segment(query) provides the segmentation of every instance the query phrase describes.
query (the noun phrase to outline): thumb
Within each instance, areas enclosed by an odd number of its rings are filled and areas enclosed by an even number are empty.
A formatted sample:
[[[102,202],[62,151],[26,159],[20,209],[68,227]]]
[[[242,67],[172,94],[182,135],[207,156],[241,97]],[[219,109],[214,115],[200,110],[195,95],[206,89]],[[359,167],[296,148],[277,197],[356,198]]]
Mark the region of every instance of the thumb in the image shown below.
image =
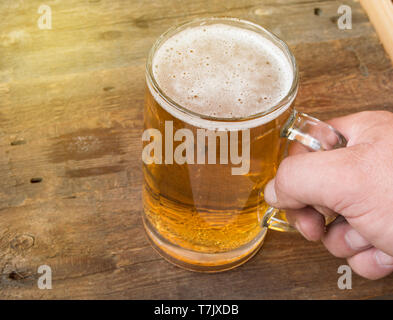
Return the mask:
[[[364,145],[356,145],[351,147],[321,152],[311,152],[298,154],[285,158],[280,165],[275,178],[266,185],[264,193],[265,200],[271,205],[277,208],[286,209],[299,209],[309,205],[326,207],[336,212],[342,213],[343,209],[362,198],[364,184],[367,180],[367,173],[362,155],[365,147]]]

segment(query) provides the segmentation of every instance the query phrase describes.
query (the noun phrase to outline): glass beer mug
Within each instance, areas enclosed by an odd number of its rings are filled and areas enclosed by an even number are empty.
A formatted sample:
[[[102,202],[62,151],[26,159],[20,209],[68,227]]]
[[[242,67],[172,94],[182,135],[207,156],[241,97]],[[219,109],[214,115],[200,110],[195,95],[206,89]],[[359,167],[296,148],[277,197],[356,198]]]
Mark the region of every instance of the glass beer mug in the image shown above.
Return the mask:
[[[286,44],[267,30],[251,22],[229,18],[205,18],[195,20],[169,30],[160,37],[153,46],[148,57],[146,68],[147,85],[144,110],[143,159],[144,184],[143,195],[144,208],[143,219],[146,232],[154,248],[165,258],[176,265],[195,271],[213,272],[227,270],[242,264],[252,257],[262,245],[268,228],[287,232],[294,230],[286,221],[284,212],[271,207],[264,201],[263,190],[268,181],[274,177],[280,162],[285,156],[289,140],[296,140],[313,152],[343,147],[347,144],[345,138],[332,127],[318,120],[295,110],[292,104],[297,94],[299,77],[295,58]]]

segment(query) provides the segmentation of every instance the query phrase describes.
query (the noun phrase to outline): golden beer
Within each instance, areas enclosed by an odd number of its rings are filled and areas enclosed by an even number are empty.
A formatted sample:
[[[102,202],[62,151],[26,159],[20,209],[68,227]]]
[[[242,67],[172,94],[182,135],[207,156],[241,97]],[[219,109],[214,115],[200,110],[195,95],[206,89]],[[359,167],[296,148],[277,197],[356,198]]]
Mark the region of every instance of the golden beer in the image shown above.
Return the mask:
[[[163,150],[155,155],[157,162],[143,163],[144,181],[143,199],[144,205],[144,224],[153,245],[164,257],[181,266],[198,271],[219,271],[231,268],[244,262],[252,256],[262,244],[266,231],[261,221],[268,207],[264,201],[263,190],[267,182],[274,177],[278,166],[284,155],[288,141],[280,136],[280,132],[293,112],[292,104],[297,88],[296,66],[287,46],[264,29],[251,23],[234,19],[212,18],[194,21],[169,31],[160,38],[151,50],[147,65],[147,86],[145,99],[144,124],[146,130],[153,129],[156,135],[144,139],[144,149],[158,136]],[[186,137],[175,139],[176,133],[185,129],[195,138],[187,162],[179,163],[173,159],[173,151],[185,141]],[[245,141],[249,144],[249,155],[240,163],[231,163],[230,149],[236,146],[238,156],[246,150]],[[206,136],[198,139],[204,139],[205,163],[197,162],[197,155],[201,150],[197,136],[203,129]],[[208,149],[214,139],[215,163],[208,163]],[[241,174],[233,174],[233,169],[243,166],[249,170]],[[231,135],[235,131],[239,139],[232,144]],[[170,148],[164,144],[168,141],[172,143]],[[243,139],[248,133],[248,140]]]

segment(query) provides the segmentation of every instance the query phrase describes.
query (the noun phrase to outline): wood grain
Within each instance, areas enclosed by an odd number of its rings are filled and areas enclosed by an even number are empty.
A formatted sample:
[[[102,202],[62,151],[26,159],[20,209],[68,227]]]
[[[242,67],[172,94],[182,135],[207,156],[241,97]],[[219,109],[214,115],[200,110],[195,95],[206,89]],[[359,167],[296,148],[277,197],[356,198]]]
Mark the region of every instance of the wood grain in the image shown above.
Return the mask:
[[[364,0],[360,1],[366,11],[370,19],[373,24],[380,39],[392,61],[393,61],[393,37],[392,33],[393,27],[393,2],[390,0],[370,1]]]
[[[0,298],[118,299],[214,299],[300,299],[329,299],[390,297],[393,293],[393,276],[377,281],[369,281],[354,275],[352,290],[340,290],[337,286],[337,269],[345,260],[332,257],[320,243],[309,243],[298,235],[270,232],[262,249],[252,260],[237,269],[219,274],[201,274],[189,272],[170,265],[156,254],[147,241],[141,222],[141,134],[143,126],[144,69],[145,57],[154,40],[171,25],[196,17],[215,15],[240,17],[266,26],[288,42],[295,53],[301,73],[301,83],[296,105],[298,109],[325,119],[363,110],[383,109],[393,111],[393,68],[362,8],[355,1],[311,0],[223,1],[193,0],[127,1],[93,0],[46,1],[53,13],[53,30],[39,30],[37,26],[39,1],[3,0],[0,4],[0,71],[0,286]],[[350,4],[353,12],[353,29],[344,31],[337,28],[337,8],[342,3]],[[37,267],[44,264],[51,266],[53,273],[53,290],[37,289]]]

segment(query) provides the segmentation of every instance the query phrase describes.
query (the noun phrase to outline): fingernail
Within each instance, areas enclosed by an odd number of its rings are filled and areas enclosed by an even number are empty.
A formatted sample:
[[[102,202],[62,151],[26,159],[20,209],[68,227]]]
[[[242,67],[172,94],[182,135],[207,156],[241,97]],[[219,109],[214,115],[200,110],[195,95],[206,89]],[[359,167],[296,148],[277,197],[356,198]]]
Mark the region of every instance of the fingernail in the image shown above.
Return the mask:
[[[377,252],[375,254],[376,259],[379,265],[385,267],[393,267],[393,257],[379,250],[377,250]]]
[[[271,205],[273,205],[277,203],[277,198],[274,185],[275,184],[275,180],[273,179],[274,180],[270,180],[267,184],[264,191],[264,197],[265,201]]]
[[[361,235],[355,230],[354,229],[350,229],[345,235],[344,237],[349,247],[354,250],[361,250],[366,248],[370,246],[370,242]]]

